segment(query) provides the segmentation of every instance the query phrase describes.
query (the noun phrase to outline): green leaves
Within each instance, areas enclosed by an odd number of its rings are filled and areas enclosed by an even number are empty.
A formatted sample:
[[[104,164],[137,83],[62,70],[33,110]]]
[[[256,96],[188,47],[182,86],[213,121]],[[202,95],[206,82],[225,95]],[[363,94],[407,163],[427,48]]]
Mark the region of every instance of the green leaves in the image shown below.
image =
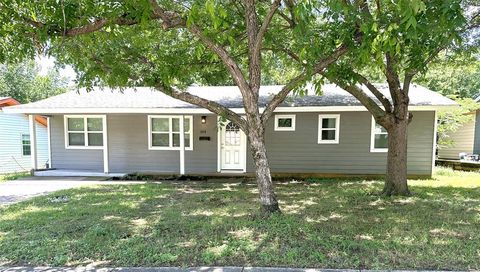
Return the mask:
[[[39,68],[32,59],[18,64],[0,65],[0,97],[11,97],[22,103],[27,103],[32,102],[65,92],[67,89],[67,79],[60,76],[56,69],[50,69],[46,75],[39,75]]]

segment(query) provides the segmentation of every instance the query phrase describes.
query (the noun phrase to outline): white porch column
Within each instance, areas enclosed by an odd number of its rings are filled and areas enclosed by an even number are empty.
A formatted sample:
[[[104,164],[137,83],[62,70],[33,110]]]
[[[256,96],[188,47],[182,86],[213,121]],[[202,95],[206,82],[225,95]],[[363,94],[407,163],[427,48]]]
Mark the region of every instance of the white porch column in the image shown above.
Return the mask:
[[[185,174],[185,148],[184,121],[184,115],[181,115],[180,120],[180,174],[183,175]]]
[[[38,169],[37,156],[36,128],[36,126],[35,115],[29,115],[29,127],[30,135],[31,155],[31,170],[34,171]]]
[[[109,164],[108,137],[107,130],[108,132],[107,125],[107,119],[105,114],[102,119],[103,119],[103,153],[104,169],[104,173],[107,174],[109,173]]]
[[[53,168],[52,164],[52,160],[51,143],[51,127],[50,123],[51,117],[47,117],[47,129],[48,151],[48,158],[49,168]]]

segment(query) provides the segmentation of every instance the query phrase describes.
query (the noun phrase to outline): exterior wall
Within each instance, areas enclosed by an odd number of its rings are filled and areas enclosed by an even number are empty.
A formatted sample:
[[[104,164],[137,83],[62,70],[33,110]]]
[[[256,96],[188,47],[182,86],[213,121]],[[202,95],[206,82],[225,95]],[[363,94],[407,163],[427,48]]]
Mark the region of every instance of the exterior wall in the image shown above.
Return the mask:
[[[57,169],[80,170],[98,171],[103,172],[103,150],[71,149],[65,149],[64,115],[55,115],[50,117],[51,133],[51,137],[52,167]]]
[[[272,172],[283,173],[314,173],[337,174],[384,174],[386,170],[386,161],[387,153],[370,153],[371,129],[372,116],[367,112],[328,112],[328,114],[340,114],[340,129],[339,144],[318,144],[318,117],[320,113],[296,113],[296,131],[274,131],[273,115],[266,129],[266,144]],[[432,167],[434,120],[435,112],[414,112],[414,118],[409,126],[408,157],[408,170],[410,175],[431,175]],[[248,153],[247,171],[254,171],[252,157]]]
[[[29,122],[28,117],[22,114],[6,114],[0,112],[0,173],[7,173],[29,171],[31,168],[31,156],[23,156],[22,147],[22,134],[30,134],[29,129]],[[48,160],[48,139],[47,128],[40,124],[36,123],[37,143],[37,162],[39,168],[44,168]]]
[[[480,154],[480,110],[477,110],[476,113],[475,127],[474,146],[474,153],[476,154]]]
[[[111,172],[135,172],[174,173],[179,173],[180,163],[179,151],[175,150],[148,150],[148,119],[146,114],[130,114],[128,115],[108,115],[109,161]],[[193,150],[185,150],[185,173],[212,173],[216,172],[217,166],[217,142],[216,117],[213,115],[208,115],[206,125],[201,124],[201,115],[193,115]],[[199,136],[209,136],[211,141],[200,141]]]
[[[440,148],[438,152],[438,157],[441,159],[459,159],[459,153],[465,152],[468,153],[474,153],[474,144],[476,144],[478,149],[480,142],[480,135],[475,135],[480,133],[480,131],[476,131],[475,126],[480,124],[480,118],[478,118],[478,112],[476,120],[466,123],[456,131],[449,134],[449,138],[453,140],[453,146]]]
[[[266,141],[272,172],[283,173],[365,174],[384,174],[386,165],[386,153],[370,153],[371,127],[371,115],[367,112],[340,112],[340,144],[318,144],[318,117],[320,113],[296,113],[296,130],[291,132],[287,131],[274,131],[274,116],[268,124],[266,131]],[[146,114],[109,114],[107,118],[109,158],[110,172],[132,172],[179,173],[179,151],[159,150],[148,150],[148,119]],[[207,124],[201,124],[201,115],[193,115],[193,151],[185,150],[185,169],[187,174],[211,174],[217,172],[217,122],[216,115],[207,115]],[[413,120],[409,127],[409,175],[430,175],[432,168],[432,155],[435,112],[415,112]],[[52,159],[54,168],[77,169],[103,171],[103,150],[66,150],[64,140],[63,116],[59,115],[52,118]],[[254,168],[250,151],[247,151],[247,172],[253,172]],[[210,137],[210,141],[200,141],[199,136]]]

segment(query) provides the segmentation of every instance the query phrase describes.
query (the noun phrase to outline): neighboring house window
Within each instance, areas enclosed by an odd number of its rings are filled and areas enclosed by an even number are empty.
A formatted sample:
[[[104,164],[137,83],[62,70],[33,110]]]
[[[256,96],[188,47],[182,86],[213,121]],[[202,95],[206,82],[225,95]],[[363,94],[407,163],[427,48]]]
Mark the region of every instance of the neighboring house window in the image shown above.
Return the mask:
[[[385,128],[375,122],[375,120],[372,116],[371,138],[371,152],[387,152],[388,150],[388,133]]]
[[[319,115],[319,120],[318,143],[320,144],[339,144],[339,134],[340,118],[340,114],[329,114],[327,115]]]
[[[148,120],[149,136],[149,150],[180,150],[180,122],[181,116],[149,116]],[[193,116],[184,116],[184,145],[186,150],[193,150]]]
[[[275,115],[275,131],[295,131],[295,115]]]
[[[66,148],[71,149],[103,149],[103,136],[105,132],[105,116],[88,115],[86,116],[65,116],[65,138]]]
[[[30,135],[28,134],[23,134],[21,135],[22,139],[22,155],[25,156],[30,156],[31,154],[31,148]]]

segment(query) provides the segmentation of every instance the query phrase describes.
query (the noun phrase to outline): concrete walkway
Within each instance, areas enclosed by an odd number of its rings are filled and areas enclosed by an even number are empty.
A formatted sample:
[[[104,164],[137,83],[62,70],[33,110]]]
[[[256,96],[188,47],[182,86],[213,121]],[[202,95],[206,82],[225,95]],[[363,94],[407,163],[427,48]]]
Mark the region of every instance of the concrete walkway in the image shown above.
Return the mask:
[[[87,186],[103,184],[107,185],[110,184],[129,184],[144,183],[142,182],[109,181],[102,180],[102,178],[80,177],[29,177],[0,183],[0,206],[2,206],[29,199],[36,196],[42,195],[61,190],[75,188],[83,186]]]

